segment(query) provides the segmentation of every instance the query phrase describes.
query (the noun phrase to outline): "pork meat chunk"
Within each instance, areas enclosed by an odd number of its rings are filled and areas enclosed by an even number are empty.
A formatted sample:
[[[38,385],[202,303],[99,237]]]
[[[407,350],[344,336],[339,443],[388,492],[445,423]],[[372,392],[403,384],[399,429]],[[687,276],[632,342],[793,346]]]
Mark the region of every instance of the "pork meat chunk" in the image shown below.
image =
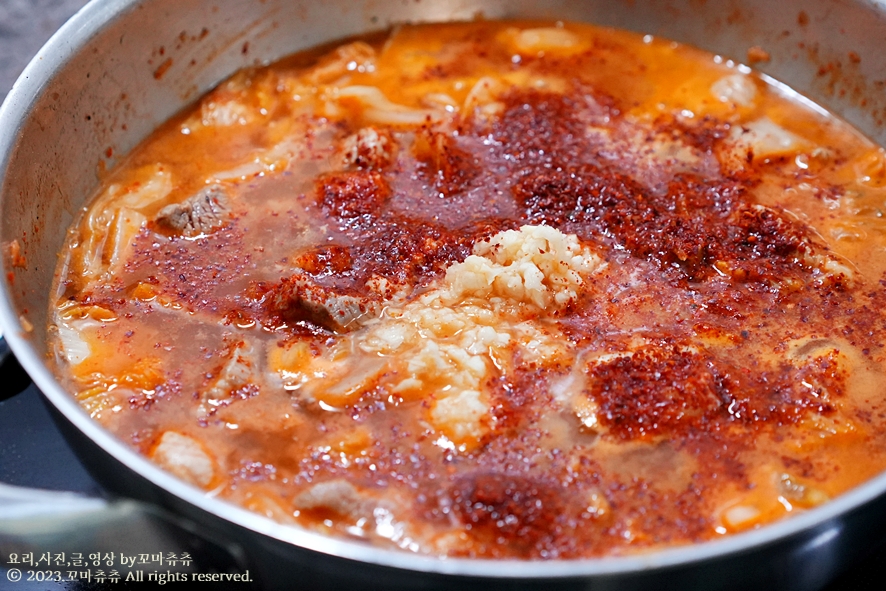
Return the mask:
[[[186,237],[194,237],[212,232],[225,224],[230,210],[228,198],[223,187],[216,185],[210,185],[181,203],[168,205],[159,211],[156,223]]]
[[[289,321],[308,321],[337,333],[344,333],[361,326],[363,321],[376,317],[381,311],[382,304],[376,296],[353,293],[346,293],[344,289],[323,286],[304,274],[297,274],[284,280],[274,289],[268,302],[271,311]]]

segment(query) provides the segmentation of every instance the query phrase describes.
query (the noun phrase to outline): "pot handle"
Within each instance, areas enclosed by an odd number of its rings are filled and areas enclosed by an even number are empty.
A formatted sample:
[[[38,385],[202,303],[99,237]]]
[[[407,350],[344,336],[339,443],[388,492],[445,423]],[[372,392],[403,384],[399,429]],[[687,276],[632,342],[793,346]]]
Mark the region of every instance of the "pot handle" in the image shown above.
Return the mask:
[[[240,546],[230,541],[206,537],[210,532],[179,516],[175,516],[158,507],[129,499],[108,499],[71,492],[37,489],[0,483],[0,580],[16,581],[23,571],[58,571],[67,577],[71,568],[80,567],[77,572],[97,572],[99,568],[118,571],[121,580],[144,580],[149,574],[166,573],[228,572],[237,573],[248,572],[246,554]],[[16,361],[0,332],[0,368]],[[138,562],[143,557],[151,558],[161,556],[166,562]],[[34,562],[35,558],[49,555],[50,561]],[[12,388],[12,397],[20,392]]]
[[[234,543],[205,537],[196,525],[180,517],[173,517],[160,508],[128,499],[106,499],[73,493],[33,489],[0,483],[0,581],[5,577],[12,581],[23,572],[40,570],[58,572],[66,582],[76,566],[80,582],[84,580],[84,570],[92,577],[99,571],[116,571],[120,581],[158,581],[157,576],[167,576],[166,580],[189,580],[188,573],[222,572],[249,573],[248,563],[242,548]]]
[[[29,519],[39,520],[44,518],[53,519],[90,514],[107,509],[110,503],[104,499],[70,492],[61,492],[29,488],[0,483],[0,535],[9,534],[12,530],[5,526],[13,525],[20,520]]]

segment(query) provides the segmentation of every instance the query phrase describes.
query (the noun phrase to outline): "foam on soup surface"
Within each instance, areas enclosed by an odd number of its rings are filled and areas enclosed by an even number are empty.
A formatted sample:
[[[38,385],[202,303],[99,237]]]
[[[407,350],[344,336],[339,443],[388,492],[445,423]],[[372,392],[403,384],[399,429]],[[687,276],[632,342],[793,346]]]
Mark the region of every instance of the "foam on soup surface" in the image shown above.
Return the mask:
[[[886,468],[884,400],[884,153],[853,129],[741,65],[672,42],[573,23],[481,22],[397,28],[389,34],[346,43],[233,76],[151,137],[112,173],[68,238],[51,326],[59,374],[92,417],[169,471],[195,486],[282,522],[431,555],[542,558],[610,555],[704,540],[755,527],[820,504]]]

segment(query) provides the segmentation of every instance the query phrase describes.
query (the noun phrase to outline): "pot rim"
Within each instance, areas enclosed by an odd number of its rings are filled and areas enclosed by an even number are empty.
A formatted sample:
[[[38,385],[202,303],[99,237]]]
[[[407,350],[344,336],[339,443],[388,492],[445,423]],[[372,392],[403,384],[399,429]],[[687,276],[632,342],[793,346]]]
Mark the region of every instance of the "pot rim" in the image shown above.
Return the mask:
[[[728,535],[721,539],[621,556],[579,559],[542,560],[440,558],[371,546],[365,543],[326,536],[293,525],[284,525],[217,498],[170,475],[127,446],[90,417],[60,384],[31,343],[10,298],[11,287],[5,271],[0,278],[0,328],[16,358],[46,398],[75,427],[119,462],[169,493],[209,514],[248,530],[306,549],[341,558],[420,573],[516,579],[593,577],[643,572],[692,565],[760,549],[817,528],[822,529],[803,544],[809,549],[826,544],[841,534],[842,526],[838,518],[875,499],[886,491],[886,471],[823,505],[754,530]],[[33,113],[33,107],[50,82],[91,39],[145,0],[92,0],[56,32],[34,57],[17,80],[0,108],[0,129],[10,130],[0,135],[0,174],[4,192],[6,188],[5,174],[26,121]],[[8,261],[3,258],[3,270],[10,271]]]

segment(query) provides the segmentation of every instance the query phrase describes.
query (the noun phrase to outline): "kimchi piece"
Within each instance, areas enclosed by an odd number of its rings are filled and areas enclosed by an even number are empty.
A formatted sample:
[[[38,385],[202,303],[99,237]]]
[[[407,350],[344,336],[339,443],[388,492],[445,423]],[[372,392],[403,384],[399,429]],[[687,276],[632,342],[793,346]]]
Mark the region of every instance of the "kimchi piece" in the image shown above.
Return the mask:
[[[843,122],[747,66],[670,41],[574,23],[492,21],[403,27],[236,74],[150,136],[105,182],[69,235],[61,260],[50,331],[59,376],[94,420],[183,481],[275,520],[345,538],[436,556],[548,559],[618,555],[698,542],[761,526],[817,506],[886,469],[884,406],[885,153]]]

